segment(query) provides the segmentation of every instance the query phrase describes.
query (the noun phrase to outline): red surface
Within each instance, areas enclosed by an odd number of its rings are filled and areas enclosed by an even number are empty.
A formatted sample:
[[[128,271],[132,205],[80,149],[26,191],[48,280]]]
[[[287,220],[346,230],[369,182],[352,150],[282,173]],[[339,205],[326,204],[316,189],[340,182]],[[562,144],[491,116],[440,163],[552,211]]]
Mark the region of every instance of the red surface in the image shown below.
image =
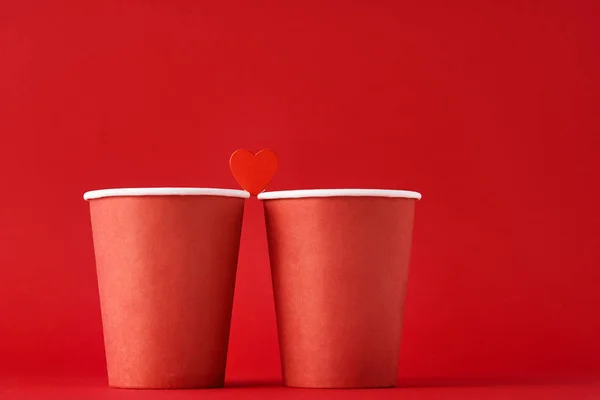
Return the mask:
[[[600,395],[600,384],[585,384],[567,385],[563,384],[533,385],[481,385],[469,387],[407,387],[388,389],[331,390],[323,389],[307,389],[287,388],[265,383],[258,385],[247,382],[236,382],[223,389],[187,390],[166,391],[162,390],[128,390],[107,388],[102,381],[86,379],[67,382],[46,381],[28,385],[14,382],[0,386],[0,394],[3,400],[29,400],[33,399],[48,400],[129,400],[196,399],[200,398],[208,400],[217,399],[221,400],[236,399],[286,399],[297,400],[312,399],[368,400],[372,399],[431,400],[460,400],[465,399],[480,400],[494,400],[499,399],[522,400],[596,400]]]
[[[315,1],[291,2],[103,1],[99,2],[22,0],[0,2],[0,166],[4,193],[0,201],[0,266],[0,371],[7,373],[106,376],[88,206],[80,197],[85,190],[106,187],[176,185],[237,187],[226,162],[236,148],[275,148],[281,167],[269,190],[335,187],[411,188],[425,194],[417,208],[400,363],[400,377],[450,380],[493,377],[576,377],[600,375],[600,297],[598,185],[600,138],[599,102],[598,1],[509,1]],[[227,377],[231,379],[281,379],[262,207],[252,198],[246,209],[235,297]]]

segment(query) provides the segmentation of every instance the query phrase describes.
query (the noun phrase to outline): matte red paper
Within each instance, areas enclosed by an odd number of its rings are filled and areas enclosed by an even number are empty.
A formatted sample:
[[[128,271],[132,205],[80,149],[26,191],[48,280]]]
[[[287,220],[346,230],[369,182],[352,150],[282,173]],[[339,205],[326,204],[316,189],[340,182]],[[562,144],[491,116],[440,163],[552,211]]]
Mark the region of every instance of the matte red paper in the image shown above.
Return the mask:
[[[140,197],[113,197],[91,200],[90,204],[107,361],[109,386],[132,388],[198,388],[223,386],[233,297],[244,203],[244,199],[215,196],[144,196]]]
[[[286,386],[320,388],[346,388],[391,387],[397,384],[399,348],[412,233],[415,200],[402,198],[364,197],[332,197],[268,200],[264,202],[284,382]]]
[[[278,156],[271,150],[265,149],[254,154],[247,150],[239,149],[234,152],[230,158],[230,168],[234,177],[243,189],[253,195],[257,195],[263,191],[271,181],[276,173],[278,168]]]

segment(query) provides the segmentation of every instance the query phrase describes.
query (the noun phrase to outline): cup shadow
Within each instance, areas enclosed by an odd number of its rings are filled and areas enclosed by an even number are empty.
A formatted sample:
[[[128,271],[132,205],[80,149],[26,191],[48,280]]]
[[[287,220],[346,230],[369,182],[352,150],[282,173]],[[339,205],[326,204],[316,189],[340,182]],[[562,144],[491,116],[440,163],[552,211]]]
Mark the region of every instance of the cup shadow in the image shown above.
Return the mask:
[[[524,386],[547,385],[597,384],[600,384],[600,377],[572,378],[511,378],[496,378],[492,379],[464,378],[457,379],[441,378],[427,378],[413,379],[403,378],[399,380],[396,388],[428,388],[451,387],[480,387],[503,386]],[[237,380],[224,383],[226,388],[271,388],[284,387],[282,381],[274,380]]]
[[[249,380],[236,380],[232,381],[225,382],[225,388],[242,388],[242,387],[246,388],[251,387],[251,388],[264,387],[283,387],[282,381],[272,380],[255,380],[257,381]]]

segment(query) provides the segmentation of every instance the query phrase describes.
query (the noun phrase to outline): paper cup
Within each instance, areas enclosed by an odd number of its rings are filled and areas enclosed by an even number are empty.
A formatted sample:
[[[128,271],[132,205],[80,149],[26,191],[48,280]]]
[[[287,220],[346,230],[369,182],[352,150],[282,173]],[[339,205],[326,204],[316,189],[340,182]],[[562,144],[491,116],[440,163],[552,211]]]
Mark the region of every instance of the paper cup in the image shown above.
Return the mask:
[[[90,202],[92,226],[105,342],[109,386],[124,388],[202,388],[223,386],[243,212],[247,192],[237,190],[181,188],[149,188],[145,189],[112,189],[88,192],[83,197]]]
[[[311,388],[360,388],[393,387],[397,384],[399,348],[409,261],[415,203],[422,196],[417,192],[361,189],[339,189],[272,192],[262,193],[259,197],[264,203],[284,384],[288,386]]]

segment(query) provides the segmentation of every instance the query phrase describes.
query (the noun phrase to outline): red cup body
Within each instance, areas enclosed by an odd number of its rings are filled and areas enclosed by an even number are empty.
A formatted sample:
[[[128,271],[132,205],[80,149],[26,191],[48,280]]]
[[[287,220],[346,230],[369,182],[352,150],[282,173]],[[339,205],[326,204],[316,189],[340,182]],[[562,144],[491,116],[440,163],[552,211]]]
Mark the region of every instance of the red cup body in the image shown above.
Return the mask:
[[[140,196],[136,197],[110,197],[91,200],[90,205],[106,353],[109,386],[125,388],[198,388],[223,386],[244,203],[244,199],[220,196]]]
[[[415,200],[406,198],[364,197],[316,197],[265,200],[264,203],[284,384],[288,386],[314,388],[356,388],[393,387],[397,384],[399,349],[412,234]]]

